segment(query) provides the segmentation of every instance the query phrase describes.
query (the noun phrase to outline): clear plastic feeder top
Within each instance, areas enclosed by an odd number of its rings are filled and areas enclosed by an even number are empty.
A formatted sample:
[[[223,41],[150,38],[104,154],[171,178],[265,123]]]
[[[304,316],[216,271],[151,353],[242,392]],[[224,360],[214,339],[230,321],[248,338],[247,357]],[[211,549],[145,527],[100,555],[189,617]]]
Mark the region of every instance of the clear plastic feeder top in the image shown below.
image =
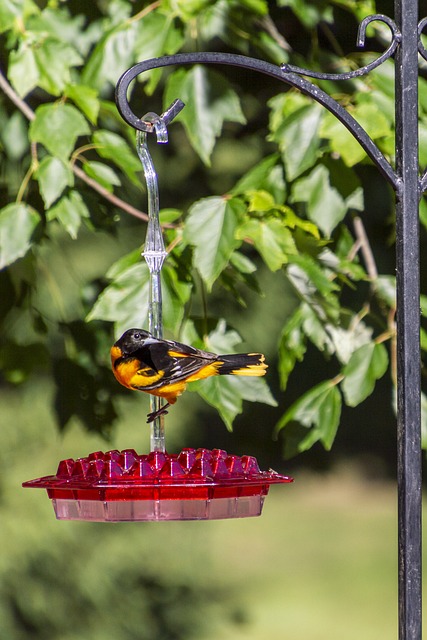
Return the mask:
[[[57,519],[111,522],[130,521],[198,520],[249,517],[260,515],[265,497],[271,484],[288,483],[294,481],[291,477],[280,475],[273,471],[261,472],[255,457],[230,455],[224,450],[191,449],[187,448],[176,454],[169,454],[156,451],[146,455],[138,455],[133,449],[94,452],[84,458],[61,460],[56,475],[48,476],[25,482],[22,486],[33,488],[45,488],[52,501]]]

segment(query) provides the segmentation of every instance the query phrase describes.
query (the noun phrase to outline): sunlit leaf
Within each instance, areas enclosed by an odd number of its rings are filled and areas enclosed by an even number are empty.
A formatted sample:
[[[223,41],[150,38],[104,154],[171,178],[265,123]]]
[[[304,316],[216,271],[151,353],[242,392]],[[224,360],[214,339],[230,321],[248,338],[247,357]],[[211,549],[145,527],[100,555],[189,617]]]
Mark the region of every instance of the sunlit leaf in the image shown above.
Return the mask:
[[[296,254],[296,249],[292,234],[278,218],[257,219],[253,218],[246,221],[237,229],[237,237],[242,240],[248,239],[252,242],[261,255],[267,265],[272,271],[276,271],[289,261],[289,254]]]
[[[3,32],[11,28],[14,24],[16,19],[22,15],[23,11],[24,0],[3,0],[0,4],[0,32]]]
[[[329,139],[332,150],[339,154],[348,166],[353,166],[365,157],[366,153],[349,130],[340,123],[335,117],[328,113],[323,121],[320,132],[322,136]],[[364,102],[352,109],[351,114],[356,120],[374,140],[391,134],[391,125],[375,104]]]
[[[264,212],[269,211],[274,208],[275,204],[274,197],[268,192],[264,190],[254,190],[247,193],[249,202],[248,203],[248,212]]]

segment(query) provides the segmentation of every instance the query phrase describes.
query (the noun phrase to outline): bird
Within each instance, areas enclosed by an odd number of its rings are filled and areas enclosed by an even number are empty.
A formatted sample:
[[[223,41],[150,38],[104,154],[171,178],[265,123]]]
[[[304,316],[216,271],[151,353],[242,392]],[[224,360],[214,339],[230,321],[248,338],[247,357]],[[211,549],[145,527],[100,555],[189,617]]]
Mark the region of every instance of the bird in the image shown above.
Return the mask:
[[[262,353],[251,353],[218,355],[175,341],[156,338],[148,331],[136,328],[126,330],[110,349],[112,370],[118,382],[129,389],[142,391],[166,399],[166,404],[147,415],[147,423],[154,421],[158,416],[168,413],[166,409],[175,403],[177,399],[185,390],[188,383],[218,375],[264,376],[268,367]]]

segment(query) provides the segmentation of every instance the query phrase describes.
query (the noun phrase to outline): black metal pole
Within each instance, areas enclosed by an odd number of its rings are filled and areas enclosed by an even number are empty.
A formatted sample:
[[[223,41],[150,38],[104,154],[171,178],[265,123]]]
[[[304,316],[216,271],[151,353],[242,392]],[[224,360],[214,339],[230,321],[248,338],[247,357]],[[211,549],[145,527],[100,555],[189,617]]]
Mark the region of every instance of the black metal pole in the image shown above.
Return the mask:
[[[397,346],[398,388],[397,392],[398,420],[398,509],[399,531],[398,537],[399,553],[399,640],[422,640],[421,585],[421,457],[420,376],[419,237],[418,111],[418,4],[416,0],[395,0],[395,21],[401,33],[401,43],[396,52],[396,83],[395,94],[396,116],[396,170],[400,184],[397,193],[396,220],[397,317]]]

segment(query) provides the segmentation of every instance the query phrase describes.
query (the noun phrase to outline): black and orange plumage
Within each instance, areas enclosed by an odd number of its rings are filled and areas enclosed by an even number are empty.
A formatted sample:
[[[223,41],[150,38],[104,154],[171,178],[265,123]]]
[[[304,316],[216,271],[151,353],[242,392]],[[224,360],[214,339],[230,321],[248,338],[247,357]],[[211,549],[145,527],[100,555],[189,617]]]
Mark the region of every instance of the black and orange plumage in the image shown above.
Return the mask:
[[[117,380],[127,388],[143,391],[165,399],[167,403],[158,411],[149,414],[147,422],[151,422],[158,416],[167,412],[166,408],[176,402],[177,398],[185,391],[187,383],[217,375],[263,376],[266,372],[267,366],[264,361],[264,355],[259,353],[216,355],[178,342],[158,339],[145,330],[133,328],[126,331],[111,349],[111,359],[113,372]]]

